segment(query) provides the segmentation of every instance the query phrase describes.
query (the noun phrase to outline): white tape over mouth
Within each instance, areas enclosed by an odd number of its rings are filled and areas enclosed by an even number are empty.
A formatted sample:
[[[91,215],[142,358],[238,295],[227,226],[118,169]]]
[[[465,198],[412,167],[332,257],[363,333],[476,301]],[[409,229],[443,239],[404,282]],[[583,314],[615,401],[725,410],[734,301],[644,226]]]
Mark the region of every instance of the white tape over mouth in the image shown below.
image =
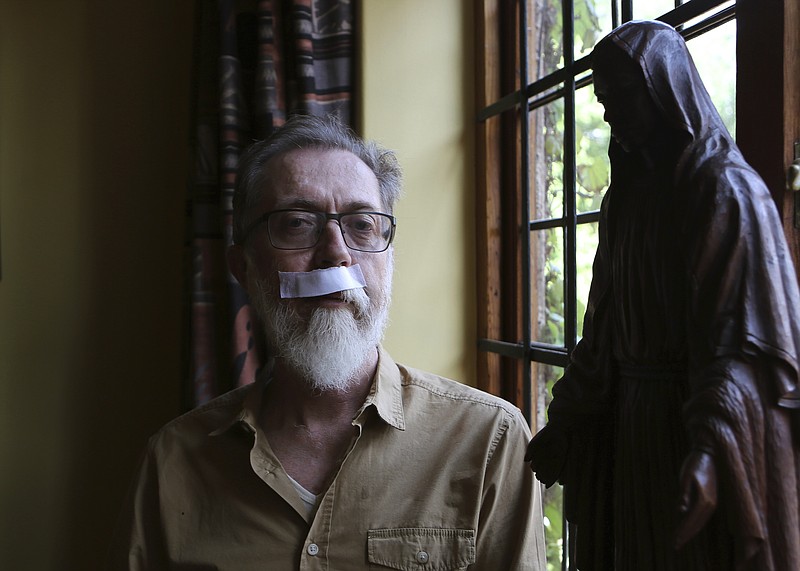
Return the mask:
[[[312,297],[321,296],[341,291],[367,287],[360,265],[356,264],[351,266],[339,266],[306,272],[279,272],[280,294],[281,299]]]

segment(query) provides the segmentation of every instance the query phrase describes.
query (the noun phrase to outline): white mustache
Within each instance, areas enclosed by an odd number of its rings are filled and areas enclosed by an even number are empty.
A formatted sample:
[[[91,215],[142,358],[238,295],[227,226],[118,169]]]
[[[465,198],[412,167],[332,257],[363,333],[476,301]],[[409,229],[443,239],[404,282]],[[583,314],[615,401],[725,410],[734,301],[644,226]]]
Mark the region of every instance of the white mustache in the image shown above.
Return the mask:
[[[370,302],[369,294],[362,288],[347,290],[342,291],[342,299],[346,302],[353,304],[356,310],[356,316],[359,317],[365,314],[369,310]]]

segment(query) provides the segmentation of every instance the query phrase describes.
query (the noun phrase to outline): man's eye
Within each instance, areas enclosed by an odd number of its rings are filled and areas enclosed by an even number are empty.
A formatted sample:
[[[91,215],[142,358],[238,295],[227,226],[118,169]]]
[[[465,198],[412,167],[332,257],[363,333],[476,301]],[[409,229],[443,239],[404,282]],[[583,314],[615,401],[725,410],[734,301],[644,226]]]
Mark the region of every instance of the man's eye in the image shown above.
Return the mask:
[[[300,214],[289,214],[283,217],[281,224],[282,227],[287,230],[299,231],[311,229],[315,228],[315,218],[312,216]]]
[[[373,217],[368,215],[361,215],[359,216],[349,217],[347,221],[347,228],[353,231],[361,233],[371,233],[375,231],[376,223]]]

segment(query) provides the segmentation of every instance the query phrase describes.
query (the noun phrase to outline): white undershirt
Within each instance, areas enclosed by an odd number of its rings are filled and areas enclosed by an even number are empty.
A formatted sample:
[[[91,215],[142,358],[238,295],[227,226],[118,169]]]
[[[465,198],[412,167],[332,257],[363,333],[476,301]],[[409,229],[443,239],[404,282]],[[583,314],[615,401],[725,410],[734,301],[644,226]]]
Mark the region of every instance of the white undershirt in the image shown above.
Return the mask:
[[[319,496],[315,495],[306,489],[298,482],[287,473],[287,476],[297,491],[301,500],[303,503],[309,516],[312,514],[316,506]]]

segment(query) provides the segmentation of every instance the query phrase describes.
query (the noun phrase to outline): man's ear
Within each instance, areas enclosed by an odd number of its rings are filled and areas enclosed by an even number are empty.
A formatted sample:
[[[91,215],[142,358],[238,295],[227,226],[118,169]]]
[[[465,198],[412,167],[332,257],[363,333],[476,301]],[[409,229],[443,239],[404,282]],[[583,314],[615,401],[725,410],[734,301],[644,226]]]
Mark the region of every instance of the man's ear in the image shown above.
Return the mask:
[[[226,258],[229,270],[239,283],[241,286],[246,288],[247,280],[247,261],[244,246],[237,244],[233,244],[228,249],[226,253]]]

